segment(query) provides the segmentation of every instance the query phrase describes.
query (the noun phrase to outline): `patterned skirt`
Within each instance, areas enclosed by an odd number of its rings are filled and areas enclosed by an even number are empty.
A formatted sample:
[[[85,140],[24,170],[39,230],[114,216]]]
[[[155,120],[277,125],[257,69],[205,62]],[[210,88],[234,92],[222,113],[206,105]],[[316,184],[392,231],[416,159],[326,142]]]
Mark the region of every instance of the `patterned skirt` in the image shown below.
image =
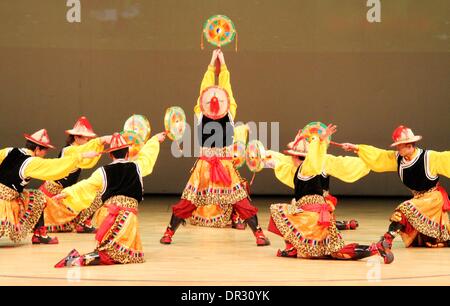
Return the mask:
[[[336,227],[334,216],[328,212],[329,218],[326,223],[321,223],[321,213],[314,209],[310,209],[310,207],[319,207],[324,208],[328,211],[332,211],[334,207],[327,203],[323,196],[315,195],[303,196],[299,201],[288,204],[274,204],[270,206],[271,220],[270,219],[269,231],[279,235],[294,246],[297,250],[299,257],[307,258],[328,256],[338,251],[344,247],[344,242],[339,232]]]
[[[228,154],[228,148],[202,148],[202,156],[195,164],[188,182],[182,194],[182,199],[189,201],[196,206],[219,205],[232,205],[244,199],[248,196],[243,180],[234,166],[232,161]]]
[[[45,203],[45,196],[41,191],[32,189],[26,189],[20,194],[16,191],[0,183],[0,237],[6,236],[15,243],[19,242],[27,236],[33,229],[41,216]]]
[[[444,211],[444,196],[448,196],[436,188],[433,188],[428,191],[421,193],[415,193],[413,198],[402,203],[397,207],[394,213],[391,217],[391,221],[401,222],[402,214],[406,219],[405,230],[400,233],[406,247],[413,245],[415,240],[419,239],[421,235],[435,239],[435,242],[444,242],[450,240],[450,228],[448,212]]]
[[[132,263],[143,263],[145,260],[139,230],[139,225],[137,215],[138,202],[134,199],[123,196],[114,196],[106,201],[103,208],[99,211],[103,212],[108,211],[108,215],[104,217],[96,236],[98,242],[96,251],[105,253],[113,260],[117,263],[125,264]]]

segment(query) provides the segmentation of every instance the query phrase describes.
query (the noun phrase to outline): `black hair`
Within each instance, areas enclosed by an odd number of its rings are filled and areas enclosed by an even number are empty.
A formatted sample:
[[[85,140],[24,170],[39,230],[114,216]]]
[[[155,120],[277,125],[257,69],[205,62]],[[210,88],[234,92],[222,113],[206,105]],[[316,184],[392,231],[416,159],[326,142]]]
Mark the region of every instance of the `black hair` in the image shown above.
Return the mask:
[[[126,156],[129,152],[129,148],[128,147],[118,150],[116,150],[109,153],[115,158],[118,159],[122,159],[126,157]]]
[[[47,147],[43,146],[40,145],[29,140],[27,140],[25,144],[25,147],[30,150],[33,151],[35,151],[36,148],[39,148],[41,150],[49,149]]]
[[[75,140],[75,136],[73,135],[68,135],[66,139],[66,146],[69,146],[73,144]]]

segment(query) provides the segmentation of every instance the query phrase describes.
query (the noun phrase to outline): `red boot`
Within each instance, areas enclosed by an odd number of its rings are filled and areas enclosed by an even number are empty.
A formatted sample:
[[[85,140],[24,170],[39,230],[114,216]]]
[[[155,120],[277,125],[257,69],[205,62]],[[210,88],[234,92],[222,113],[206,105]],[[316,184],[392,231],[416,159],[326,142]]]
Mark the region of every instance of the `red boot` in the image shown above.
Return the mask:
[[[237,215],[233,214],[232,217],[232,228],[239,230],[245,230],[246,228],[246,223],[243,222]]]
[[[393,262],[394,260],[394,255],[391,250],[391,247],[387,241],[381,241],[376,244],[376,247],[378,251],[378,252],[383,259],[385,264],[389,264]]]
[[[264,234],[261,228],[254,233],[254,234],[256,238],[256,242],[257,246],[265,246],[270,245],[270,241],[269,240]]]
[[[172,238],[175,232],[168,227],[167,228],[163,236],[160,240],[160,243],[163,244],[171,244],[172,240]]]
[[[32,239],[32,244],[58,244],[59,242],[57,237],[53,237],[48,236],[46,227],[44,226],[42,226],[37,229],[34,232]]]
[[[57,263],[54,267],[56,268],[60,268],[64,267],[73,266],[74,261],[80,258],[80,256],[79,252],[75,249],[71,250],[68,255],[63,259]]]

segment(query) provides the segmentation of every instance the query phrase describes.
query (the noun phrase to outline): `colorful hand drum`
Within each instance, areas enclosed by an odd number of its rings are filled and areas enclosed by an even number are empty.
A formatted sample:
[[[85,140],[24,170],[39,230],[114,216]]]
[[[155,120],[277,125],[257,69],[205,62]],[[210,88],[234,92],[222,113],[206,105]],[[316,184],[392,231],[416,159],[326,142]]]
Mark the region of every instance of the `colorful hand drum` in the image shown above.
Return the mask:
[[[248,167],[250,171],[255,172],[260,172],[264,167],[264,160],[266,156],[266,152],[262,143],[258,140],[253,140],[248,143],[246,151],[246,162]]]
[[[183,137],[186,127],[186,117],[184,112],[181,107],[174,106],[167,109],[165,114],[164,121],[165,131],[167,132],[167,136],[173,141],[178,141]]]
[[[214,15],[207,20],[204,25],[203,30],[203,35],[206,40],[211,44],[217,47],[221,47],[230,43],[233,41],[237,33],[234,25],[230,18],[226,16],[222,15]]]
[[[200,98],[200,108],[202,112],[206,117],[216,120],[224,117],[228,113],[230,106],[230,99],[228,93],[223,88],[216,86],[210,86],[205,89],[201,94],[199,100]]]
[[[127,142],[127,143],[132,145],[129,148],[129,158],[130,160],[134,160],[137,156],[140,150],[141,150],[145,143],[144,141],[138,133],[134,131],[129,130],[125,130],[120,133],[124,138]]]
[[[134,114],[126,120],[126,121],[123,128],[124,131],[133,131],[138,134],[143,141],[145,143],[150,137],[151,131],[151,127],[149,122],[145,116],[139,115]]]
[[[246,144],[240,141],[236,141],[233,143],[232,150],[232,157],[234,166],[238,169],[242,167],[245,163],[246,161]]]
[[[319,137],[325,133],[327,128],[327,125],[321,122],[311,122],[304,127],[301,134],[307,141],[309,144],[311,141],[313,136],[319,136]],[[330,135],[328,138],[328,144],[331,140],[331,136]]]

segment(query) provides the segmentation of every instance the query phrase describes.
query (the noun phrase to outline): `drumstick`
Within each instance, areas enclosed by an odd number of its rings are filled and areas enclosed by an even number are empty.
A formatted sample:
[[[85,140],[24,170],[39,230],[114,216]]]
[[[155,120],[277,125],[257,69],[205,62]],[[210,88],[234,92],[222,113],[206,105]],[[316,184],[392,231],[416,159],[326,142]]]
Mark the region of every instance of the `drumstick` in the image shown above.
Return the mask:
[[[344,145],[343,144],[332,141],[330,141],[330,144],[343,148]]]

